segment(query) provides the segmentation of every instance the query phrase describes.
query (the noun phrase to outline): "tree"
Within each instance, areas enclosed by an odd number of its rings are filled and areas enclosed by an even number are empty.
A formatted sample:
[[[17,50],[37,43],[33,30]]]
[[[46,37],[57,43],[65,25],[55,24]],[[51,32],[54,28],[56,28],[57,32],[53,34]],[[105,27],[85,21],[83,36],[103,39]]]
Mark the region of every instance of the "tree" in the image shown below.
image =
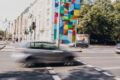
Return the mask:
[[[110,0],[97,0],[92,4],[88,4],[84,3],[81,7],[80,14],[81,18],[80,16],[79,21],[80,21],[78,26],[79,32],[80,33],[86,34],[97,35],[97,36],[93,38],[96,39],[100,42],[101,41],[105,43],[108,41],[111,41],[112,39],[111,35],[113,35],[113,30],[117,28],[113,28],[116,26],[114,22],[117,22],[114,20],[116,15],[114,13],[114,7]]]

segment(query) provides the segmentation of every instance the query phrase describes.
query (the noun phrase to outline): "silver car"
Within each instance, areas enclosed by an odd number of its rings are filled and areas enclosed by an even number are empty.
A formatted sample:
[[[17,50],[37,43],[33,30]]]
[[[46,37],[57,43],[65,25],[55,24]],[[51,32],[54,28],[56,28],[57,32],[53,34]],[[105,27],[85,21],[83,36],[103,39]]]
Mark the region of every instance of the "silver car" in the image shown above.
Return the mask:
[[[115,53],[120,54],[120,43],[117,43],[115,47],[114,48]]]
[[[64,65],[73,65],[74,63],[75,54],[74,53],[69,51],[63,50],[57,47],[53,44],[51,42],[35,41],[30,41],[28,42],[23,42],[18,45],[15,47],[15,51],[12,53],[12,58],[17,62],[23,63],[24,65],[28,67],[32,66],[36,63],[64,63]]]

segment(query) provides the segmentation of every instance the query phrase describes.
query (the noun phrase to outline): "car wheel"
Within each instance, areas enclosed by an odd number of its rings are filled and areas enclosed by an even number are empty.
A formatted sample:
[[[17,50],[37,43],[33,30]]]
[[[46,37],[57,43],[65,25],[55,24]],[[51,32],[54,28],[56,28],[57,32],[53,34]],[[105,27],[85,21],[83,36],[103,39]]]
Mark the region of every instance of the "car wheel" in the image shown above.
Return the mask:
[[[87,48],[88,48],[88,45],[84,46]]]
[[[30,57],[28,58],[27,58],[25,62],[24,62],[22,66],[25,67],[34,67],[35,65],[34,61],[35,59],[31,57]]]
[[[73,66],[74,64],[74,58],[71,58],[71,59],[67,57],[67,58],[64,59],[64,63],[62,63],[66,66]]]
[[[119,52],[116,52],[116,54],[120,54]]]

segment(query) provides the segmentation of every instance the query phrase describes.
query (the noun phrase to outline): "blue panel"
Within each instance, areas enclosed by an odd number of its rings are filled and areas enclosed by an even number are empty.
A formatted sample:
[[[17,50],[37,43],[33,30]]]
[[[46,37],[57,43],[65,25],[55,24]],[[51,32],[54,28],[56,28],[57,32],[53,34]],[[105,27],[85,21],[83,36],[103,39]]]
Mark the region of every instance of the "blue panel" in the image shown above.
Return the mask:
[[[55,3],[55,7],[58,7],[58,3]]]
[[[64,2],[64,0],[61,0],[61,2]]]
[[[78,10],[80,9],[80,4],[74,4],[74,8]]]
[[[62,35],[64,36],[60,39],[64,40],[68,40],[68,36],[66,35]]]
[[[66,41],[65,39],[65,44],[67,44],[71,42],[67,40]]]
[[[54,24],[54,29],[57,29],[57,24]]]
[[[68,17],[68,14],[65,14],[63,15]]]
[[[60,34],[63,35],[63,30],[60,30]]]
[[[73,15],[74,15],[74,11],[71,11],[70,14]]]
[[[70,8],[69,6],[69,12],[73,11],[74,9],[74,4],[71,4]]]
[[[60,30],[63,30],[64,28],[64,26],[62,26],[61,25]]]
[[[75,0],[76,5],[77,4],[80,4],[80,0]]]
[[[69,25],[73,25],[73,22],[68,21],[68,23]]]
[[[58,12],[58,7],[56,7],[55,10],[55,12],[59,13]]]
[[[72,36],[72,30],[68,30],[68,36]]]
[[[76,23],[76,20],[73,20],[73,25],[77,24]]]

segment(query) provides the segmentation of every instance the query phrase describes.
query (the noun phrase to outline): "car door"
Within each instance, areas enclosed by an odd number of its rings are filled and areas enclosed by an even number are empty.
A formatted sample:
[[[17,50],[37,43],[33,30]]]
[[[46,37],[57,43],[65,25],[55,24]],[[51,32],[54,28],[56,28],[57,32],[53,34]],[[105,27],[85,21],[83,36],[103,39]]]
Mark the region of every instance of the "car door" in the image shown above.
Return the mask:
[[[61,57],[65,54],[63,54],[63,50],[61,50],[54,45],[52,44],[46,43],[48,44],[44,44],[43,48],[45,51],[44,50],[45,56],[45,60],[49,62],[56,62],[60,61]]]
[[[29,55],[33,57],[38,61],[44,61],[44,55],[45,57],[44,50],[40,47],[42,47],[41,44],[43,43],[39,42],[32,42],[31,41],[30,46],[26,51],[26,53],[31,54]]]

